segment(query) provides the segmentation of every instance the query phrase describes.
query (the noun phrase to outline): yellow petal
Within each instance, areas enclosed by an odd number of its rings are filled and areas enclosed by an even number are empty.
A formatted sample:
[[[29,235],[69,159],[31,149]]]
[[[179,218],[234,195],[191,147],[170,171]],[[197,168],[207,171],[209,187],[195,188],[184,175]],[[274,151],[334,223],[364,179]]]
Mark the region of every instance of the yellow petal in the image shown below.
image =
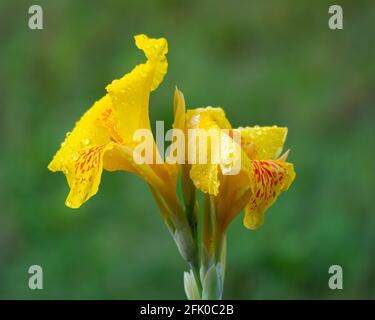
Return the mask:
[[[168,64],[165,56],[168,50],[166,39],[162,38],[156,39],[151,39],[144,35],[137,35],[135,39],[136,44],[139,49],[143,50],[148,60],[146,63],[136,66],[132,71],[121,78],[122,79],[115,80],[107,86],[106,90],[112,99],[113,107],[115,111],[116,122],[118,126],[118,130],[125,143],[131,143],[133,140],[133,135],[136,130],[140,128],[146,129],[150,129],[149,114],[149,98],[150,92],[156,89],[162,80],[167,71]]]
[[[215,211],[216,216],[217,226],[223,233],[229,224],[245,207],[249,202],[251,194],[251,190],[249,186],[249,175],[245,170],[241,170],[238,174],[234,175],[230,175],[222,176],[220,181],[221,181],[219,193],[214,199]]]
[[[48,167],[52,171],[62,171],[66,173],[69,185],[71,185],[74,178],[73,170],[81,150],[92,146],[107,145],[111,140],[111,135],[108,128],[109,123],[107,115],[112,113],[112,106],[110,96],[106,96],[95,102],[93,106],[85,113],[77,123],[73,131],[67,133],[64,141]]]
[[[186,117],[187,124],[189,128],[199,128],[208,129],[212,127],[223,129],[231,129],[231,125],[227,118],[223,109],[219,107],[207,107],[205,108],[199,108],[187,110]]]
[[[149,38],[145,35],[141,34],[136,36],[135,37],[136,46],[144,52],[147,59],[149,60],[148,63],[153,64],[153,70],[151,91],[154,91],[159,85],[162,81],[167,71],[168,65],[167,60],[165,56],[168,52],[168,47],[167,40],[164,38],[153,39],[155,38]]]
[[[176,129],[184,130],[185,126],[185,101],[183,93],[176,87],[174,97],[174,119],[173,128]]]
[[[70,207],[76,208],[97,192],[103,167],[103,160],[107,151],[109,151],[112,160],[110,163],[113,170],[118,169],[129,170],[131,169],[128,164],[114,148],[115,143],[113,141],[120,138],[116,130],[112,117],[112,107],[111,100],[107,95],[94,104],[82,117],[77,123],[73,131],[67,134],[65,140],[51,162],[48,167],[52,172],[62,171],[66,176],[69,185],[71,189],[66,204]]]
[[[260,127],[256,126],[254,127],[238,128],[241,132],[241,141],[242,147],[250,159],[264,160],[265,159],[276,159],[280,154],[283,148],[286,139],[287,133],[287,127],[278,127],[274,126],[266,127]]]
[[[66,201],[66,206],[73,208],[77,208],[91,197],[97,193],[99,186],[103,169],[103,158],[106,151],[113,148],[113,143],[106,144],[108,145],[94,146],[80,151],[77,162],[75,160],[74,177],[69,194]]]
[[[225,149],[224,143],[226,139],[222,139],[220,133],[220,129],[230,129],[231,126],[225,115],[223,109],[219,108],[208,107],[206,108],[200,108],[186,111],[186,123],[187,129],[200,129],[203,135],[208,134],[204,137],[200,136],[198,131],[198,139],[189,139],[188,150],[191,154],[193,148],[195,148],[197,156],[194,163],[191,164],[190,176],[196,188],[207,194],[218,195],[220,182],[218,177],[220,161],[213,161],[212,154],[216,154],[215,150]],[[201,139],[207,139],[206,150],[202,150],[200,143]],[[201,163],[199,159],[200,154],[206,154],[206,163]],[[229,159],[225,159],[228,163]]]
[[[248,229],[256,229],[262,225],[265,211],[272,205],[281,192],[286,191],[294,180],[295,176],[293,165],[291,163],[275,160],[254,160],[251,162],[252,168],[252,174],[250,183],[252,192],[249,203],[246,207],[245,211],[244,224]]]
[[[196,188],[200,190],[205,193],[208,193],[213,195],[217,195],[219,188],[220,183],[218,176],[218,164],[213,164],[207,163],[209,164],[192,164],[190,172],[190,176]]]
[[[203,192],[213,195],[218,195],[219,191],[219,187],[223,176],[225,177],[230,176],[239,176],[240,171],[242,170],[241,165],[241,161],[242,151],[240,146],[233,141],[231,137],[224,132],[217,130],[210,129],[207,150],[207,163],[203,164],[199,163],[191,165],[190,176],[196,187]]]
[[[166,151],[166,162],[165,164],[170,174],[176,177],[180,167],[178,165],[185,162],[185,147],[186,141],[184,132],[185,126],[185,100],[183,94],[176,86],[174,96],[174,118],[172,136],[170,137],[172,140],[170,145]]]

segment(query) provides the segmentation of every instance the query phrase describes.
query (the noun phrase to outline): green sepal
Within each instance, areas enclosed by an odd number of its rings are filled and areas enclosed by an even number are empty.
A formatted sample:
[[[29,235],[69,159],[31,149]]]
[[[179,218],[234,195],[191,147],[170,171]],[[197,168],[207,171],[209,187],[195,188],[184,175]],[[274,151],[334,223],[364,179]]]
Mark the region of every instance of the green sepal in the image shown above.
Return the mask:
[[[213,265],[211,266],[206,273],[204,279],[203,283],[202,298],[204,300],[218,300],[222,298],[223,286],[223,281],[222,268],[221,263],[217,263],[219,264]]]

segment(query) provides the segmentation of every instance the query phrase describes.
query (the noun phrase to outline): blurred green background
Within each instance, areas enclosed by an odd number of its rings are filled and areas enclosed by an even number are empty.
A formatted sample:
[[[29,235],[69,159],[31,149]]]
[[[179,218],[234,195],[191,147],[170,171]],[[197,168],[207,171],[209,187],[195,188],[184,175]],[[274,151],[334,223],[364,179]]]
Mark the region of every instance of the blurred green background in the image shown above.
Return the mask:
[[[290,159],[295,165],[298,179],[268,212],[264,226],[254,233],[242,227],[242,214],[230,227],[228,237],[228,257],[224,298],[250,299],[375,298],[375,216],[373,206],[374,191],[375,85],[375,3],[371,1],[223,1],[46,1],[0,1],[0,143],[0,298],[57,298],[134,299],[139,298],[184,299],[182,272],[187,269],[161,219],[147,187],[141,179],[123,172],[104,173],[99,193],[79,210],[68,209],[64,204],[68,189],[64,175],[50,173],[46,167],[64,137],[85,110],[104,93],[105,85],[145,60],[133,44],[133,35],[143,32],[154,37],[165,36],[169,42],[169,71],[163,83],[151,97],[152,121],[164,119],[171,125],[173,92],[176,84],[184,93],[189,107],[208,106],[223,106],[233,126],[260,125],[277,125],[290,127],[286,148],[292,148]],[[328,8],[330,4],[342,4],[344,12],[344,30],[334,32],[328,28]],[[40,4],[44,10],[44,30],[34,32],[28,28],[28,9],[31,4]],[[32,291],[27,286],[29,265],[40,264],[44,271],[44,289]],[[333,291],[328,288],[328,267],[335,264],[342,265],[344,272],[344,289]]]

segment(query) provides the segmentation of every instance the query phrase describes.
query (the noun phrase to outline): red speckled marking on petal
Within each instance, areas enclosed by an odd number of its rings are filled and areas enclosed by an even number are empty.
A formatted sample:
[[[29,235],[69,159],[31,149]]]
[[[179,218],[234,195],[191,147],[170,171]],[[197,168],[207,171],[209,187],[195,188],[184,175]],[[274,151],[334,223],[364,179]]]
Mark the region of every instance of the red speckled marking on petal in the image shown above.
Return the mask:
[[[95,168],[99,163],[101,155],[101,152],[104,148],[104,146],[94,146],[96,147],[91,147],[82,151],[77,160],[75,166],[75,171],[76,175],[83,174]]]
[[[255,178],[253,188],[253,194],[250,200],[250,207],[252,211],[262,211],[269,206],[270,206],[277,196],[282,190],[285,181],[286,175],[286,168],[284,167],[282,162],[275,160],[252,160],[253,169],[253,173]]]
[[[103,126],[109,130],[111,137],[110,135],[111,140],[115,142],[121,143],[124,141],[123,140],[119,133],[117,128],[113,110],[111,106],[105,109],[105,110],[101,115],[98,120]]]

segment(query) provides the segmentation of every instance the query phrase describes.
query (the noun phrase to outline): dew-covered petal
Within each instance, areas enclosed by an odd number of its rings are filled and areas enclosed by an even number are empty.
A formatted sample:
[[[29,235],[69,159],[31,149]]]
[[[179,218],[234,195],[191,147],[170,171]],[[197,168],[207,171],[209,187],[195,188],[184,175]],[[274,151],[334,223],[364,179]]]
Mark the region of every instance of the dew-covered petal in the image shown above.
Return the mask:
[[[269,126],[263,127],[256,126],[254,127],[237,128],[241,133],[241,141],[242,147],[250,159],[264,160],[269,159],[276,159],[280,154],[283,148],[286,138],[288,129],[285,127]]]
[[[231,129],[231,125],[229,121],[226,117],[224,110],[220,107],[212,107],[208,106],[210,107],[191,109],[187,110],[186,117],[186,121],[188,128],[208,128],[213,127],[223,129]]]
[[[77,208],[91,197],[97,193],[99,186],[103,169],[103,158],[106,151],[113,148],[113,142],[106,145],[94,146],[83,149],[79,152],[78,159],[74,163],[74,171],[69,194],[66,200],[66,205],[71,208]]]
[[[66,176],[69,185],[71,189],[66,204],[71,207],[78,207],[97,192],[103,168],[110,171],[123,170],[134,172],[141,175],[140,169],[136,168],[132,158],[122,151],[124,145],[133,146],[132,133],[138,128],[145,129],[150,129],[148,115],[148,101],[150,92],[156,88],[162,80],[167,70],[167,62],[165,56],[167,52],[167,43],[165,39],[151,39],[144,35],[135,36],[136,46],[143,50],[148,60],[145,64],[139,65],[131,72],[119,80],[115,80],[107,89],[109,93],[94,104],[80,119],[72,132],[68,133],[65,140],[51,162],[48,167],[52,171],[62,171]],[[155,175],[150,168],[149,173]],[[145,178],[150,184],[151,179]]]
[[[76,124],[72,132],[68,132],[64,141],[47,168],[54,172],[61,171],[65,174],[68,184],[71,189],[69,196],[66,202],[68,206],[76,208],[97,192],[104,163],[104,168],[108,170],[123,170],[132,171],[132,165],[117,151],[116,144],[121,142],[113,117],[113,111],[110,96],[105,96],[96,102],[81,118]]]
[[[139,35],[135,37],[136,46],[143,51],[147,59],[146,63],[136,66],[132,71],[121,78],[114,81],[105,88],[112,100],[118,130],[125,143],[129,143],[133,142],[133,135],[137,129],[150,129],[149,112],[149,100],[150,92],[154,90],[158,87],[167,71],[168,63],[165,55],[167,54],[168,48],[166,39],[162,38],[156,39],[149,38],[144,35]]]
[[[293,164],[281,161],[273,160],[253,160],[251,163],[251,168],[252,172],[250,184],[252,192],[249,202],[245,209],[244,224],[248,229],[256,229],[262,225],[265,212],[275,201],[282,192],[287,190],[295,178],[295,174]]]
[[[223,168],[228,168],[231,164],[231,157],[228,155],[221,156],[220,151],[228,151],[229,149],[225,144],[229,140],[223,138],[221,129],[228,129],[228,134],[231,127],[229,122],[226,118],[224,111],[220,108],[206,107],[208,108],[201,108],[188,110],[186,114],[186,127],[188,131],[188,150],[191,161],[191,165],[190,176],[196,188],[207,194],[217,195],[219,191],[220,180],[219,179],[219,168],[223,159]],[[201,161],[205,158],[205,162]],[[192,156],[194,153],[196,157]]]

